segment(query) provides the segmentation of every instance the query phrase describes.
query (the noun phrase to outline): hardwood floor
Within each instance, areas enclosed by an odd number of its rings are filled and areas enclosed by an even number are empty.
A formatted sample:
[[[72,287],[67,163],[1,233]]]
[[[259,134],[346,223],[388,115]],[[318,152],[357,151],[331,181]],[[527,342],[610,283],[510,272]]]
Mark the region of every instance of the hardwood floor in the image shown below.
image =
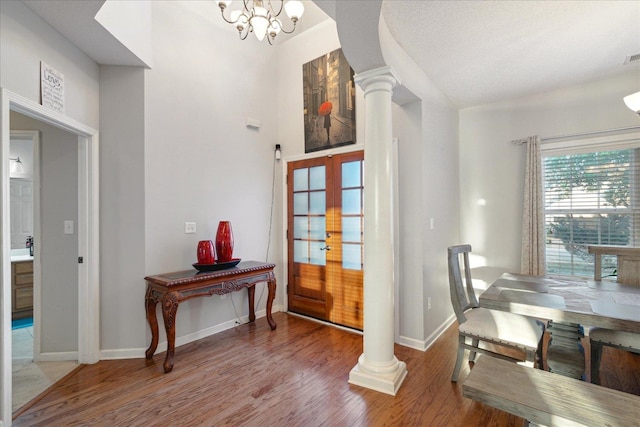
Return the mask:
[[[362,336],[283,313],[275,313],[278,328],[272,332],[264,318],[177,348],[174,369],[168,374],[163,374],[164,353],[156,354],[151,362],[141,359],[106,361],[84,366],[62,380],[36,401],[27,406],[14,421],[14,426],[59,426],[84,425],[111,426],[222,426],[430,426],[521,426],[524,420],[462,397],[462,383],[470,368],[465,366],[457,384],[450,381],[457,345],[457,330],[453,324],[426,353],[396,345],[395,355],[407,364],[409,374],[395,397],[347,384],[348,376],[362,350]],[[602,381],[604,385],[640,394],[640,356],[606,348],[603,357]]]

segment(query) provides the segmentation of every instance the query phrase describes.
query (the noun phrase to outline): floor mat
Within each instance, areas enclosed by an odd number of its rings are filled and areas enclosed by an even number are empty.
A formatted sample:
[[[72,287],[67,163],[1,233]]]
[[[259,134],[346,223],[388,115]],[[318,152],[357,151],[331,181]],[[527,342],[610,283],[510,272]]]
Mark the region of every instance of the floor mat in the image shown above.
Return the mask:
[[[32,326],[33,324],[33,318],[31,317],[26,317],[28,318],[17,319],[12,321],[12,330],[28,327]]]

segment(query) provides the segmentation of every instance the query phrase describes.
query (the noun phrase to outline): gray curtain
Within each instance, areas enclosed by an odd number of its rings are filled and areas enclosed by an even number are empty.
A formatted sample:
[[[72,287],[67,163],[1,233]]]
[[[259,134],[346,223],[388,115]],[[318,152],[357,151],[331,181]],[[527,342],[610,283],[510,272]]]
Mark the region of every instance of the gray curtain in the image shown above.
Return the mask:
[[[522,224],[521,274],[541,276],[546,273],[545,256],[544,227],[545,228],[542,184],[543,180],[542,173],[542,166],[540,146],[540,140],[538,136],[527,137],[526,144],[527,149]]]

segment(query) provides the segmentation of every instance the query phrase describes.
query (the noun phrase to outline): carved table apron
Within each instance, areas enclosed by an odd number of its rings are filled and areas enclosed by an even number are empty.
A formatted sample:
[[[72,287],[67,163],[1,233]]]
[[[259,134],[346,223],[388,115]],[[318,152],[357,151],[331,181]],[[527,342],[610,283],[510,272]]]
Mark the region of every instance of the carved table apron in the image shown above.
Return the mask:
[[[157,347],[159,338],[158,323],[156,313],[156,305],[160,301],[167,339],[167,351],[163,367],[166,374],[173,369],[173,359],[175,351],[175,335],[177,310],[180,303],[192,298],[215,295],[221,295],[247,288],[249,309],[249,321],[253,322],[255,318],[254,300],[255,294],[255,284],[261,282],[267,282],[268,290],[268,296],[266,306],[266,317],[271,329],[275,331],[276,325],[271,312],[276,290],[276,280],[273,270],[276,265],[252,261],[244,261],[233,268],[211,272],[200,272],[190,270],[144,277],[147,284],[145,300],[146,314],[152,334],[151,343],[145,354],[147,359],[151,359]]]

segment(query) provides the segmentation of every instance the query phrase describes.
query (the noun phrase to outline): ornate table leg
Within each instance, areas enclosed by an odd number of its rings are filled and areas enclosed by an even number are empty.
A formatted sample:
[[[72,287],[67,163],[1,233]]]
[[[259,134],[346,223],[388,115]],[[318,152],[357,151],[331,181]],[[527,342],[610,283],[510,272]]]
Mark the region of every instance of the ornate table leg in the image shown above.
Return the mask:
[[[272,307],[276,292],[276,281],[275,276],[272,271],[269,276],[269,280],[267,284],[268,286],[268,295],[266,307],[266,312],[267,320],[270,326],[271,330],[275,330],[277,326],[275,321],[273,320],[272,313]]]
[[[157,298],[153,293],[150,287],[147,287],[145,299],[146,314],[147,320],[151,329],[152,337],[151,343],[149,347],[145,353],[146,359],[152,359],[154,353],[157,347],[159,338],[159,334],[157,318],[156,312]]]
[[[167,338],[167,351],[165,361],[163,366],[164,368],[164,372],[167,373],[171,371],[173,367],[173,359],[175,351],[175,324],[177,311],[179,303],[178,293],[172,292],[168,292],[162,298],[162,308],[166,334]]]
[[[249,321],[254,323],[255,319],[255,309],[254,305],[255,297],[255,284],[252,285],[247,287],[248,294],[249,314]]]

